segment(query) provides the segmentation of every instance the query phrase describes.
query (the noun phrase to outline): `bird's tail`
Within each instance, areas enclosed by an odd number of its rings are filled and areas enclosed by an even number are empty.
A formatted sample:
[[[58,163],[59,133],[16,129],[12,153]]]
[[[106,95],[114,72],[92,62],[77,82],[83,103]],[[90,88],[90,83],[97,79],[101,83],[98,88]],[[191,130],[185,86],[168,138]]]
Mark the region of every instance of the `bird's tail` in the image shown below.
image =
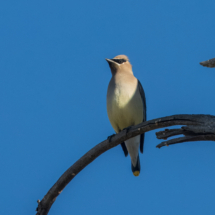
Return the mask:
[[[140,172],[140,161],[139,156],[138,154],[137,163],[136,161],[136,166],[133,166],[133,164],[131,164],[132,171],[134,176],[139,176]]]

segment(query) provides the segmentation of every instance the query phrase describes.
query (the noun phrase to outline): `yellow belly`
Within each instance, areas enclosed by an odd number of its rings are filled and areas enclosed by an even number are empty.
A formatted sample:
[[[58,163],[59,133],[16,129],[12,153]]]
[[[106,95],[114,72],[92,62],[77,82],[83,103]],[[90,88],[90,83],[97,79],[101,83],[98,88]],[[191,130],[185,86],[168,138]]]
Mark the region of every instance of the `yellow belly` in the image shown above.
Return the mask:
[[[126,90],[120,90],[120,88],[116,88],[109,97],[107,101],[107,104],[108,116],[112,126],[117,133],[127,127],[135,125],[141,123],[143,120],[143,107],[142,100],[139,93],[138,93],[136,88],[132,91],[130,88],[128,93]]]

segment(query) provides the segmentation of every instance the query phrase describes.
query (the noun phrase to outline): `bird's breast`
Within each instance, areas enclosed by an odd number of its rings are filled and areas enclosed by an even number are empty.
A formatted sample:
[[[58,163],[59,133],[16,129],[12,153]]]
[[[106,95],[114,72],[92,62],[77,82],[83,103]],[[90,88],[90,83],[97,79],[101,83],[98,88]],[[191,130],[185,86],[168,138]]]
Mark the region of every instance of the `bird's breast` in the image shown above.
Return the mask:
[[[118,131],[116,129],[121,130],[129,126],[136,124],[137,118],[140,118],[140,123],[142,119],[142,113],[139,107],[138,107],[140,99],[138,98],[137,97],[137,83],[131,84],[120,82],[122,83],[110,83],[108,88],[107,99],[107,106],[108,116],[110,121],[116,132]]]
[[[130,101],[133,97],[135,93],[136,89],[136,86],[131,84],[128,84],[120,82],[121,83],[110,83],[108,88],[107,99],[107,103],[111,105],[114,109],[117,109],[122,110],[127,108]]]

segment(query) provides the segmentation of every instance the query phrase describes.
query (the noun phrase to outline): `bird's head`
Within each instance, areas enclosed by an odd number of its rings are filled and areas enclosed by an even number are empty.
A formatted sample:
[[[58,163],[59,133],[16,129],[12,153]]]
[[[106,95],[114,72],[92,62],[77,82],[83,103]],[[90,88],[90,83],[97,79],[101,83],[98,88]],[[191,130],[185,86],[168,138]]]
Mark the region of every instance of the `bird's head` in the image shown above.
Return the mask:
[[[131,72],[132,74],[132,66],[129,61],[128,57],[125,55],[119,55],[117,56],[112,59],[106,59],[106,60],[108,63],[110,67],[112,74],[116,74],[118,72]]]

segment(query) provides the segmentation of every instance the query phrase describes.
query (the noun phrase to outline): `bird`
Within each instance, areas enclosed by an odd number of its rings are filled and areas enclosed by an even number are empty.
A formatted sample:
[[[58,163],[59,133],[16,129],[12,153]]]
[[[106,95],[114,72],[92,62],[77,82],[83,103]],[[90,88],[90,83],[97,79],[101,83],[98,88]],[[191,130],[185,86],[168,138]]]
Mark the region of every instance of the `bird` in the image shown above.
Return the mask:
[[[108,86],[106,102],[107,102],[107,111],[109,120],[112,126],[116,133],[118,133],[123,130],[140,123],[146,121],[146,102],[145,93],[141,84],[139,80],[133,75],[132,66],[129,61],[128,57],[125,55],[119,55],[111,59],[106,59],[109,65],[112,75],[111,79]],[[133,137],[120,144],[126,157],[129,153],[131,160],[131,168],[134,176],[139,176],[140,172],[140,167],[139,148],[140,146],[140,152],[143,153],[144,140],[145,134],[143,134]]]

